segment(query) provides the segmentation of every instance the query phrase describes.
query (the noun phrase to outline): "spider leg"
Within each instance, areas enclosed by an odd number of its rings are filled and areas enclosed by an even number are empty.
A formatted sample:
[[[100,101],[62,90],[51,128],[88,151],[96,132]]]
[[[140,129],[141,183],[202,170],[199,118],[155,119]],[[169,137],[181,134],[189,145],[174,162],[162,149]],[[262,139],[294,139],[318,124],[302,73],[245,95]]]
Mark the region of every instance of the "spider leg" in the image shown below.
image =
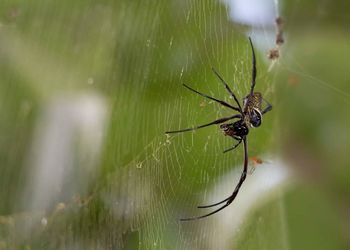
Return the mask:
[[[267,100],[263,99],[264,101],[267,105],[267,107],[260,113],[264,114],[272,110],[272,106]]]
[[[238,146],[239,146],[242,141],[241,139],[237,141],[239,142],[238,143],[234,145],[234,146],[223,151],[223,153],[226,153],[232,150],[233,150]]]
[[[256,82],[257,69],[256,68],[256,60],[254,48],[253,44],[250,37],[249,36],[249,41],[251,46],[252,54],[252,79],[250,95],[254,94],[253,93]]]
[[[223,203],[227,201],[228,204],[232,203],[239,191],[239,190],[245,179],[247,174],[248,159],[247,146],[246,138],[247,137],[243,138],[244,150],[244,166],[242,174],[238,184],[237,185],[234,191],[230,196],[223,200],[216,203],[210,205],[198,206],[198,208],[207,208],[216,206]]]
[[[195,130],[209,126],[216,124],[219,124],[225,122],[225,121],[237,118],[241,118],[241,115],[239,114],[237,114],[230,117],[227,117],[219,119],[209,123],[202,125],[191,128],[184,129],[173,131],[167,131],[165,132],[166,134],[177,133],[191,131]]]
[[[225,86],[226,89],[234,99],[238,106],[239,110],[239,111],[242,115],[243,112],[240,104],[237,98],[230,88],[229,87],[227,83],[225,81],[219,74],[215,69],[213,66],[212,69],[213,71],[220,80]]]
[[[244,150],[244,166],[243,171],[238,184],[237,185],[234,191],[229,197],[224,200],[211,205],[205,206],[200,206],[197,208],[207,208],[215,206],[223,203],[226,202],[226,204],[225,204],[219,208],[207,214],[201,216],[179,219],[182,221],[187,221],[201,219],[207,217],[216,213],[220,211],[231,204],[233,202],[237,195],[239,191],[241,186],[245,180],[247,175],[248,158],[246,137],[243,138]]]
[[[190,90],[191,91],[192,91],[204,97],[217,102],[226,107],[230,108],[239,112],[240,112],[240,109],[232,106],[232,105],[229,104],[225,102],[212,97],[205,94],[199,92],[190,87],[185,84],[183,84],[183,86]]]
[[[218,209],[214,210],[214,211],[204,215],[196,217],[182,218],[181,217],[180,221],[188,221],[200,219],[207,217],[216,213],[222,210],[229,205],[231,204],[229,203],[227,203]]]
[[[197,206],[197,208],[207,208],[214,207],[223,203],[229,200],[230,200],[230,199],[232,195],[231,195],[225,199],[220,201],[213,204],[207,205]]]

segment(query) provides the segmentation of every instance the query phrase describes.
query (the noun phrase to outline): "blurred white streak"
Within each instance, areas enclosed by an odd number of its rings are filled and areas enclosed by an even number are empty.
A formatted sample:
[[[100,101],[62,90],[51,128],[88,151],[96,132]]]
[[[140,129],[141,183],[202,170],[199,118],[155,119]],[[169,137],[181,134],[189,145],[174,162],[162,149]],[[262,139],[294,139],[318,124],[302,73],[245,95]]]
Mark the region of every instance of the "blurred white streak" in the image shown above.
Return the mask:
[[[266,51],[273,47],[274,47],[275,37],[275,21],[276,17],[278,17],[280,1],[274,0],[222,0],[224,4],[228,5],[229,11],[229,15],[233,22],[241,24],[250,26],[252,30],[249,30],[247,35],[251,37],[256,48],[261,50]]]
[[[246,25],[255,26],[259,26],[272,25],[273,27],[275,16],[275,0],[223,0],[229,7],[231,19],[235,22],[240,23]]]
[[[44,211],[54,206],[59,202],[64,201],[84,192],[95,173],[98,165],[99,158],[107,121],[107,105],[102,97],[92,93],[87,94],[71,95],[60,96],[49,100],[45,109],[43,110],[35,129],[32,147],[30,151],[29,160],[28,182],[25,191],[23,209],[31,211]]]
[[[213,247],[208,249],[231,249],[233,241],[240,230],[242,224],[253,209],[272,198],[274,194],[280,195],[282,190],[283,190],[291,183],[292,175],[289,169],[284,162],[277,160],[269,160],[265,163],[258,165],[253,173],[248,175],[238,195],[232,204],[214,216],[216,217],[215,220],[211,218],[216,224],[220,225],[220,233],[215,236],[215,239],[208,237],[208,245]],[[240,177],[242,170],[237,167],[229,174],[224,177],[222,181],[219,181],[220,185],[215,188],[215,193],[210,194],[210,199],[205,204],[211,204],[217,202],[220,198],[224,198],[227,196],[221,194],[219,199],[218,196],[219,193],[229,195],[226,190],[233,190]]]

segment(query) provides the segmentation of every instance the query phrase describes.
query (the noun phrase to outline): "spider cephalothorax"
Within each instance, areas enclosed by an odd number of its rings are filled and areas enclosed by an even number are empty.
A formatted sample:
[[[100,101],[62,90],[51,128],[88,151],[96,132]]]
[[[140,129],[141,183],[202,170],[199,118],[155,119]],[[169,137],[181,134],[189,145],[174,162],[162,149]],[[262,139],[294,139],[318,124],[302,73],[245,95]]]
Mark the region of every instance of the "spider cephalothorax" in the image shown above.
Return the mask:
[[[224,106],[239,113],[228,117],[218,119],[212,122],[202,125],[190,128],[166,132],[166,134],[177,133],[195,130],[217,124],[221,124],[220,127],[224,134],[231,137],[237,141],[235,145],[223,151],[225,153],[234,149],[243,141],[244,149],[244,165],[242,174],[238,183],[232,194],[230,196],[223,200],[213,204],[204,206],[198,206],[198,208],[205,208],[214,207],[224,203],[222,206],[211,212],[201,216],[181,219],[183,221],[199,219],[207,217],[218,212],[231,204],[237,195],[241,186],[246,178],[248,162],[247,141],[247,136],[249,132],[249,127],[259,127],[262,122],[262,116],[273,108],[262,96],[261,92],[254,92],[255,83],[257,71],[256,70],[256,62],[254,48],[251,39],[249,38],[252,51],[252,80],[249,93],[243,100],[243,110],[240,103],[235,95],[225,81],[213,67],[212,70],[224,85],[226,89],[234,100],[237,106],[234,106],[230,104],[207,95],[199,92],[184,84],[185,87],[194,92],[204,97],[219,103]],[[262,104],[263,100],[267,105],[266,109],[262,109]],[[225,123],[225,122],[234,119],[239,119],[232,123]]]

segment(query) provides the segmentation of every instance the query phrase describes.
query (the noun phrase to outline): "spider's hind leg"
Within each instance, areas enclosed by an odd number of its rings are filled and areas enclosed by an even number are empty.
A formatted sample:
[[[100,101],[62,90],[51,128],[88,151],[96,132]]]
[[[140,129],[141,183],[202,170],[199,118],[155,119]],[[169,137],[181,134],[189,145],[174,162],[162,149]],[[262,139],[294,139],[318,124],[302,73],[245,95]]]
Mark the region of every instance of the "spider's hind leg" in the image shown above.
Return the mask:
[[[241,144],[242,140],[243,139],[239,139],[235,138],[237,141],[238,139],[238,143],[237,143],[233,146],[232,147],[227,149],[222,152],[225,153],[226,153],[232,150],[233,150]]]
[[[230,196],[225,199],[221,201],[214,203],[215,204],[205,205],[197,206],[197,208],[208,208],[216,206],[228,201],[229,199],[230,201],[231,196]]]

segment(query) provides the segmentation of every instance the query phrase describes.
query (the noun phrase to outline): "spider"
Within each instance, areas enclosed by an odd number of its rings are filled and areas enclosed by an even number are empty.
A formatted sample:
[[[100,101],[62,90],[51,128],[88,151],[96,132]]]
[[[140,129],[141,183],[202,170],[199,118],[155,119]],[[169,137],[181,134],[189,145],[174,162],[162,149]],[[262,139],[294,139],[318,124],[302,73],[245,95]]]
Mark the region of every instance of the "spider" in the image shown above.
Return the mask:
[[[191,131],[217,124],[221,124],[220,128],[223,132],[225,136],[229,136],[238,142],[230,148],[223,151],[225,153],[235,149],[237,147],[243,142],[244,154],[243,172],[242,173],[239,181],[231,195],[225,199],[210,205],[197,206],[200,208],[208,208],[221,206],[212,212],[199,216],[180,219],[181,221],[185,221],[201,219],[212,215],[222,210],[233,202],[246,178],[248,162],[247,141],[247,137],[250,127],[255,128],[261,126],[263,115],[272,109],[272,105],[262,97],[261,92],[254,92],[254,88],[256,83],[256,77],[257,73],[256,66],[256,61],[254,47],[250,37],[249,40],[252,52],[252,79],[249,93],[243,100],[242,107],[236,96],[225,81],[214,68],[212,68],[213,72],[219,79],[234,100],[237,105],[236,107],[228,103],[199,92],[184,84],[183,86],[195,93],[218,103],[239,113],[228,117],[221,118],[209,123],[202,125],[190,128],[173,131],[167,131],[166,134],[170,134]],[[225,123],[225,122],[234,119],[238,120],[232,123]],[[262,109],[262,104],[263,100],[266,104],[266,108]]]

